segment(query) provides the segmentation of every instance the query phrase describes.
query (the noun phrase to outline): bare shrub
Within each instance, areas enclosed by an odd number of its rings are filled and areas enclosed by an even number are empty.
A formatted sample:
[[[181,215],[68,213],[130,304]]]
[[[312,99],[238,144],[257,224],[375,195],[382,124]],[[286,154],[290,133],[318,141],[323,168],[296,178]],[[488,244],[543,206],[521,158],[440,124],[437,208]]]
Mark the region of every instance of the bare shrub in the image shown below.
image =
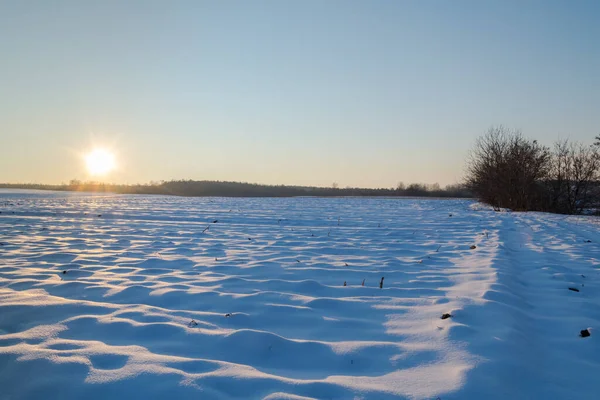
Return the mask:
[[[585,146],[580,143],[573,143],[563,140],[555,144],[551,168],[551,175],[548,184],[550,195],[550,210],[556,212],[570,214],[580,213],[593,205],[597,201],[600,164],[600,158],[598,152],[598,146]]]
[[[545,192],[543,183],[547,180],[550,168],[551,156],[548,148],[539,144],[536,140],[531,141],[523,137],[519,131],[509,130],[500,126],[490,128],[487,133],[477,140],[467,162],[467,175],[466,184],[480,200],[491,205],[496,208],[509,208],[515,210],[531,210],[544,208]]]

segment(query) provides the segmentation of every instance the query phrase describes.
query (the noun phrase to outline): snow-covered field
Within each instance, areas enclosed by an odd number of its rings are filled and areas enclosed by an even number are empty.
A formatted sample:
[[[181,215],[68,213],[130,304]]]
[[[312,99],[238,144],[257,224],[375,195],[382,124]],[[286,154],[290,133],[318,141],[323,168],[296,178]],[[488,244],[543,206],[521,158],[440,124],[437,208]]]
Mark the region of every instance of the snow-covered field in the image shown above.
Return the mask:
[[[371,199],[349,198],[242,199],[99,195],[3,190],[0,194],[0,399],[151,399],[155,398],[252,399],[589,399],[600,398],[600,330],[585,338],[579,337],[581,329],[600,326],[600,238],[598,219],[530,213],[496,213],[465,200]]]

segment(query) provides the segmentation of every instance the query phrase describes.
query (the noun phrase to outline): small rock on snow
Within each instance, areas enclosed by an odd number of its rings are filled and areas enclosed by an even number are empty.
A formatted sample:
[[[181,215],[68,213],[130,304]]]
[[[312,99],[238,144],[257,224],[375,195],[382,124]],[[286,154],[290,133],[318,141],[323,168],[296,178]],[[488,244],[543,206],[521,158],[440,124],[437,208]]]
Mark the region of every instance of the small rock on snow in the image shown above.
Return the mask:
[[[591,334],[589,327],[588,329],[581,330],[580,335],[582,337],[589,337]]]

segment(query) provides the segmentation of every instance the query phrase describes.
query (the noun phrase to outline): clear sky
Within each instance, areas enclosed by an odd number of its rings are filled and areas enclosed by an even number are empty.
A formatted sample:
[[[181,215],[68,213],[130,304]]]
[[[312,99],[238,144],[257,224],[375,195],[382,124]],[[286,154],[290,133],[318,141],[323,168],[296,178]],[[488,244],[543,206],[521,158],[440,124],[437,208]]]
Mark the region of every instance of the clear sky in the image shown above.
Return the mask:
[[[462,178],[464,159],[475,138],[493,125],[503,124],[548,144],[560,137],[589,142],[600,132],[600,1],[505,0],[441,1],[340,1],[328,0],[288,1],[127,1],[56,1],[0,0],[0,182],[57,183],[90,178],[81,156],[99,146],[115,153],[117,169],[100,180],[133,183],[165,179],[211,179],[287,184],[393,187],[400,181],[450,184]]]

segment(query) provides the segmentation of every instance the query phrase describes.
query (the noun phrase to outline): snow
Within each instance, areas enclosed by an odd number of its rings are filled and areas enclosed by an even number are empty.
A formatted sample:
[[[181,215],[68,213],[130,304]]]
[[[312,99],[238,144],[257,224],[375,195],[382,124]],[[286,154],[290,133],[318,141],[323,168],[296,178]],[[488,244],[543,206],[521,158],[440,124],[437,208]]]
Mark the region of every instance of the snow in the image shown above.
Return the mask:
[[[32,399],[179,398],[191,396],[210,399],[468,399],[594,398],[600,390],[596,375],[600,365],[600,346],[595,330],[589,338],[578,337],[581,329],[597,327],[600,316],[598,220],[591,217],[570,217],[537,213],[495,212],[472,201],[374,198],[290,198],[270,199],[194,198],[0,190],[0,399]],[[444,312],[453,316],[442,320]]]

